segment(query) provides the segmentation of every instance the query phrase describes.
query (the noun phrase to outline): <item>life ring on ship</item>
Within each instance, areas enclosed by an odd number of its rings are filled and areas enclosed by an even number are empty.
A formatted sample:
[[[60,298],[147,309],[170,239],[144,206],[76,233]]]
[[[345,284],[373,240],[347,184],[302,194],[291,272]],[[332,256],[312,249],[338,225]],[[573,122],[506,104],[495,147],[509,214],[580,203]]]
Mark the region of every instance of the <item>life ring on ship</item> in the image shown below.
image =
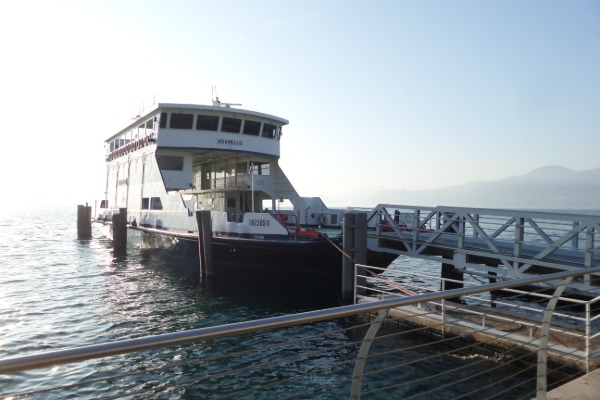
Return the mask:
[[[324,225],[325,223],[326,217],[325,219],[325,214],[319,214],[317,220],[318,225]]]

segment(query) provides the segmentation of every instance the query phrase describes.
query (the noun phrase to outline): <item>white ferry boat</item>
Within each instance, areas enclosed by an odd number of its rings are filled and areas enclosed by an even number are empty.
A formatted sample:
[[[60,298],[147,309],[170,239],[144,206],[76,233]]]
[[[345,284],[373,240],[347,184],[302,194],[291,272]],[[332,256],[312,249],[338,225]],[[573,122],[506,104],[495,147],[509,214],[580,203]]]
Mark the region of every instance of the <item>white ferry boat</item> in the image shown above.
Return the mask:
[[[106,178],[104,196],[96,210],[96,220],[110,229],[112,217],[121,208],[127,208],[128,238],[155,245],[186,244],[197,249],[198,237],[196,210],[210,210],[213,234],[213,262],[217,271],[221,265],[236,265],[249,268],[255,265],[314,270],[323,273],[337,275],[341,273],[342,255],[336,245],[341,247],[340,237],[327,237],[322,229],[337,229],[340,234],[344,209],[330,210],[319,197],[303,197],[298,194],[278,164],[282,131],[288,121],[280,117],[233,107],[238,105],[222,103],[217,99],[210,105],[158,103],[149,111],[138,116],[123,129],[106,140]],[[379,254],[372,265],[386,266],[393,260]]]

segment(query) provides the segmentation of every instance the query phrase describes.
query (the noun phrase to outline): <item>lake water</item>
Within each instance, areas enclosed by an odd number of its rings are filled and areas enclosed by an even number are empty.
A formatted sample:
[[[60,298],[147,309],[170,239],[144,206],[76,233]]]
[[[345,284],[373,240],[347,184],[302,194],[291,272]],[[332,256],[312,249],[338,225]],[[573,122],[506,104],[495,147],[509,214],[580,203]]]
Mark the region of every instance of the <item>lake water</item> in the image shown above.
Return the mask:
[[[80,346],[229,323],[329,307],[337,305],[337,294],[308,291],[303,287],[291,290],[289,285],[275,285],[257,290],[234,281],[216,286],[199,285],[197,260],[164,255],[149,249],[129,248],[125,256],[114,256],[111,242],[102,237],[95,226],[93,240],[78,240],[76,236],[76,206],[65,208],[4,212],[0,218],[0,358]],[[47,377],[48,372],[31,371],[15,377],[0,377],[0,393],[22,390],[35,390]],[[75,380],[92,377],[98,374],[92,362],[72,368],[69,373]],[[171,392],[167,398],[197,398],[192,389],[185,392]],[[260,341],[281,340],[281,332],[260,334]],[[251,346],[248,342],[242,342],[227,341],[227,346]],[[97,397],[98,393],[74,393],[73,397]],[[353,338],[342,336],[336,339],[342,343]],[[206,394],[209,389],[202,387],[199,391]],[[258,337],[243,340],[254,342]],[[426,264],[414,267],[429,268]],[[52,385],[62,384],[60,380]]]

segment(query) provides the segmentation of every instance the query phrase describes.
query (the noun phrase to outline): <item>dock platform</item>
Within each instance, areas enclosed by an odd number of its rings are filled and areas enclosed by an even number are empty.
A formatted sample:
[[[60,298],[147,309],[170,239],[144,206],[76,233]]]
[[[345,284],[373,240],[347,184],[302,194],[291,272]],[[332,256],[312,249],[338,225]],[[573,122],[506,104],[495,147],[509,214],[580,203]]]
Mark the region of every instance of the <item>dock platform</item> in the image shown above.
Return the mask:
[[[447,301],[443,313],[439,304],[428,303],[417,306],[406,306],[389,309],[389,315],[393,321],[402,325],[414,327],[425,327],[436,335],[450,335],[459,336],[478,343],[483,347],[493,350],[509,350],[521,353],[531,353],[533,357],[538,352],[541,335],[541,322],[521,315],[513,314],[483,306],[464,305]],[[593,370],[600,366],[600,337],[593,337],[589,343],[589,352],[586,353],[585,331],[564,325],[557,325],[555,321],[549,336],[549,345],[547,355],[548,362],[568,367],[572,369],[584,372]],[[357,303],[365,303],[374,302],[381,300],[373,297],[363,297]]]
[[[546,400],[595,400],[599,398],[600,388],[600,368],[561,386],[548,392],[546,396]]]

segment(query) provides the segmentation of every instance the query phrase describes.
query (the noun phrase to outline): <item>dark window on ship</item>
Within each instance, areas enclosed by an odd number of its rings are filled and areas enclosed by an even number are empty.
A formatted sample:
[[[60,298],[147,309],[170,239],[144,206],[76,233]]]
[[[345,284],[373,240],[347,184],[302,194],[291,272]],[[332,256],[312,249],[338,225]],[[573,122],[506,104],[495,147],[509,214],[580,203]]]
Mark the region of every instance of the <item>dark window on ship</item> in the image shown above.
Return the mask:
[[[166,128],[167,124],[167,113],[161,113],[160,116],[160,120],[159,127],[162,128]]]
[[[108,208],[108,200],[101,200],[100,208]]]
[[[262,164],[258,164],[259,171],[258,174],[261,175],[270,175],[270,163],[260,163]]]
[[[199,130],[203,130],[214,131],[218,130],[219,117],[217,116],[203,115],[198,115],[197,118],[196,129]]]
[[[160,197],[152,197],[151,200],[151,207],[149,207],[153,210],[162,210],[162,205]]]
[[[170,128],[175,129],[192,129],[193,125],[193,119],[194,115],[190,114],[172,113],[170,117]]]
[[[146,129],[153,129],[153,122],[151,118],[150,120],[146,121],[145,126]]]
[[[227,207],[230,208],[235,208],[236,206],[236,199],[232,198],[228,198],[227,201]]]
[[[262,136],[265,137],[270,138],[274,138],[275,136],[276,126],[271,124],[264,124],[263,127],[262,132]]]
[[[149,209],[149,198],[142,198],[142,204],[141,209]]]
[[[260,122],[246,120],[244,124],[243,134],[244,133],[245,134],[251,135],[258,136],[260,132]]]
[[[241,125],[242,120],[240,119],[224,117],[223,120],[221,131],[226,132],[236,133],[240,133]]]
[[[183,171],[183,157],[179,156],[165,156],[157,155],[156,158],[158,166],[162,170],[166,170]]]

